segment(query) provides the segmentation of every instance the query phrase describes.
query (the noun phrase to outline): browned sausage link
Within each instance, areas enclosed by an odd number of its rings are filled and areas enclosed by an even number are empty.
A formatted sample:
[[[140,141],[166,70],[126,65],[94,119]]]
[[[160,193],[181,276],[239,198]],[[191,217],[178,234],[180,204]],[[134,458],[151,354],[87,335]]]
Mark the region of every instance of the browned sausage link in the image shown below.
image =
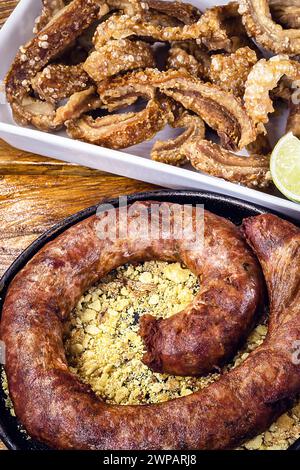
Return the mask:
[[[150,259],[158,259],[184,262],[201,280],[201,288],[199,293],[187,308],[166,320],[157,320],[150,315],[142,316],[140,330],[148,352],[144,357],[144,361],[152,370],[179,375],[194,375],[209,371],[218,366],[233,354],[253,323],[254,315],[262,295],[260,269],[256,260],[240,235],[236,226],[228,221],[205,211],[201,227],[196,227],[196,213],[184,214],[184,206],[154,203],[144,204],[136,204],[129,208],[128,223],[135,218],[135,207],[141,212],[146,208],[146,217],[151,216],[151,222],[155,223],[155,207],[160,209],[158,226],[162,227],[162,217],[167,215],[166,209],[170,216],[170,232],[165,238],[161,232],[158,239],[151,237],[144,239],[108,239],[101,244],[94,230],[94,242],[89,242],[88,247],[98,253],[100,261],[94,273],[97,277],[126,262]],[[192,247],[188,247],[188,239],[178,239],[175,220],[184,221],[191,220],[191,227],[199,228],[198,237]],[[55,257],[46,250],[44,255],[56,262],[63,262],[65,249]],[[125,220],[118,216],[119,233],[124,233]],[[88,264],[82,267],[84,277],[90,269]],[[63,268],[60,277],[66,276]],[[204,223],[203,237],[201,232]],[[55,300],[55,289],[53,295]],[[83,227],[88,223],[84,222]]]
[[[143,362],[155,371],[179,375],[197,375],[205,373],[220,365],[235,352],[238,345],[244,338],[253,322],[253,317],[262,295],[260,272],[256,260],[241,238],[235,225],[208,212],[204,213],[204,242],[203,247],[199,246],[197,250],[185,251],[181,245],[175,246],[175,253],[178,249],[179,259],[185,263],[200,279],[200,291],[191,304],[184,310],[167,319],[156,319],[150,315],[144,315],[140,321],[140,333],[145,342],[147,352],[144,356]]]
[[[11,394],[17,415],[32,436],[56,448],[75,449],[206,449],[226,448],[264,430],[286,407],[286,399],[300,391],[300,366],[293,362],[291,354],[294,342],[300,338],[299,292],[300,230],[274,216],[263,215],[246,221],[244,229],[247,238],[259,257],[265,273],[271,300],[271,328],[265,343],[249,355],[245,362],[205,389],[189,396],[157,405],[129,406],[111,406],[99,401],[89,388],[68,371],[63,347],[61,318],[65,318],[85,289],[113,267],[128,260],[148,259],[160,255],[161,244],[154,242],[146,254],[142,245],[135,246],[128,240],[126,254],[122,245],[117,252],[95,238],[95,218],[91,218],[73,227],[52,242],[45,246],[15,278],[6,297],[1,325],[1,336],[6,344],[6,369]],[[164,259],[174,260],[174,248],[170,242],[169,248],[165,245]]]

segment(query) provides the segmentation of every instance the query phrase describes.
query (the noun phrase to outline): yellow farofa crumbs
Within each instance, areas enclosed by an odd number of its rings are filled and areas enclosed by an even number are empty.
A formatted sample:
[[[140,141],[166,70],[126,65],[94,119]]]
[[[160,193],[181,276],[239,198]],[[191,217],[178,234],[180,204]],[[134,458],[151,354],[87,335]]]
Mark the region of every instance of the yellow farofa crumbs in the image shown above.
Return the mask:
[[[220,374],[215,373],[202,377],[177,377],[153,372],[141,362],[144,351],[143,342],[138,333],[138,319],[147,312],[154,316],[166,318],[183,309],[189,304],[199,289],[197,278],[187,269],[178,263],[168,263],[151,261],[136,266],[128,265],[119,268],[102,279],[100,283],[87,291],[81,298],[65,326],[65,348],[70,370],[91,387],[97,395],[109,403],[125,404],[157,403],[184,396],[205,387],[219,378]],[[294,407],[282,416],[265,432],[245,443],[241,448],[253,450],[286,449],[300,436],[300,402],[295,402]],[[267,326],[262,323],[256,327],[249,337],[245,346],[221,372],[225,372],[243,362],[251,351],[261,344],[267,332]]]

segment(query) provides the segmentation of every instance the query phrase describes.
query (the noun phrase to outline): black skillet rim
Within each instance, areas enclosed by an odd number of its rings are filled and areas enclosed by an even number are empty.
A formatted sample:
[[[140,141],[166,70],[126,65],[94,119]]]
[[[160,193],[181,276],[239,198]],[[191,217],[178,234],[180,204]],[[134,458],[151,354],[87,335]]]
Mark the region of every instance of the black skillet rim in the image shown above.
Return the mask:
[[[275,213],[277,212],[267,210],[258,205],[250,203],[228,196],[206,191],[170,190],[157,190],[127,195],[127,202],[132,203],[136,201],[153,200],[195,204],[195,202],[210,206],[207,209],[221,214],[225,210],[233,210],[250,212],[247,216],[270,212]],[[8,269],[2,277],[0,281],[0,319],[3,304],[8,286],[14,277],[22,268],[46,243],[55,238],[65,230],[95,213],[100,204],[108,203],[117,206],[119,198],[110,198],[102,200],[97,204],[74,214],[58,223],[39,237],[21,253]],[[48,447],[41,443],[32,439],[28,440],[23,432],[19,429],[17,419],[11,416],[4,403],[4,392],[1,385],[0,390],[0,437],[9,450],[49,450]],[[300,437],[293,445],[289,447],[289,450],[300,450]],[[292,218],[287,219],[297,224]],[[233,215],[227,218],[235,218]]]

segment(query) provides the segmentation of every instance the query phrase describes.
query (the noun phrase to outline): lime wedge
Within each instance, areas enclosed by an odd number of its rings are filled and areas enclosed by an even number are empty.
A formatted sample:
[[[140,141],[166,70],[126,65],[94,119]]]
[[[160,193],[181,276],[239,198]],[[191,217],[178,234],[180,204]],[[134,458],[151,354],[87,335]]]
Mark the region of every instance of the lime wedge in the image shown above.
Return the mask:
[[[272,153],[270,163],[270,169],[273,181],[279,190],[281,192],[289,199],[300,203],[300,140],[291,133],[289,133],[279,140]]]

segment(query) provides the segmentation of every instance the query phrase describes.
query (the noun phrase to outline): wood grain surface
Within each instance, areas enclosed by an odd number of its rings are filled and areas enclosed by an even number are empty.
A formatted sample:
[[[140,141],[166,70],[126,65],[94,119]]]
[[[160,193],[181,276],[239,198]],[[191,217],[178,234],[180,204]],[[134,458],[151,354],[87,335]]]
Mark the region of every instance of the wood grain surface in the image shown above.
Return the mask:
[[[19,151],[0,141],[0,274],[1,276],[15,258],[39,235],[60,220],[107,197],[121,195],[156,188],[145,183],[68,164]]]
[[[72,164],[66,163],[27,153],[13,148],[0,139],[0,274],[1,276],[13,261],[36,237],[62,219],[80,210],[96,203],[106,197],[122,195],[156,188],[149,184],[109,174]],[[0,0],[0,28],[18,2],[13,1]],[[6,448],[0,443],[0,450]]]
[[[0,0],[0,27],[6,20],[10,14],[17,4],[18,2],[18,0]]]

